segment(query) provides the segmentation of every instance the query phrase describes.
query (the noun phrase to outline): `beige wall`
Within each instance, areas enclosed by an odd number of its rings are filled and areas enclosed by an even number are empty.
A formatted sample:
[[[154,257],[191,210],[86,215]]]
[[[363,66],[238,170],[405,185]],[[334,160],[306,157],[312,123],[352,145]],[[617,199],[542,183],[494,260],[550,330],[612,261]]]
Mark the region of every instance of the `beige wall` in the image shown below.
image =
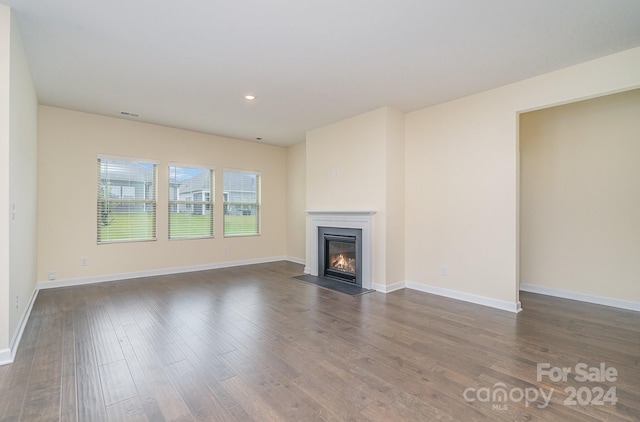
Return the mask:
[[[41,106],[39,118],[38,273],[38,281],[47,280],[48,271],[56,271],[58,279],[70,279],[167,269],[197,267],[226,262],[266,259],[284,257],[286,252],[286,149],[284,148],[130,121]],[[98,154],[114,155],[159,160],[158,181],[157,241],[96,245],[96,158]],[[215,239],[168,240],[167,179],[169,161],[187,164],[216,166],[216,190]],[[261,236],[222,238],[222,172],[223,168],[245,169],[262,172]],[[81,258],[87,258],[88,266],[81,266]]]
[[[10,287],[9,291],[10,305],[9,328],[12,338],[16,331],[36,286],[37,236],[37,147],[38,103],[21,39],[15,20],[12,19],[11,32],[10,120],[10,205],[12,214],[10,224]],[[15,205],[15,215],[13,210]]]
[[[504,109],[498,98],[486,94],[411,113],[407,116],[406,257],[407,281],[487,297],[512,303],[516,301],[516,178],[516,110]],[[441,275],[443,265],[448,268],[448,276]]]
[[[0,5],[0,363],[10,361],[12,342],[16,337],[20,320],[24,314],[36,284],[35,274],[37,227],[36,213],[37,135],[37,100],[18,28],[8,7]]]
[[[396,283],[403,283],[405,279],[405,156],[405,114],[393,109],[387,109],[386,160],[386,261],[386,283],[390,286]]]
[[[392,210],[393,228],[403,227],[403,204],[388,204],[388,199],[401,197],[403,192],[403,175],[388,173],[399,171],[403,164],[402,150],[404,141],[403,130],[403,115],[392,108],[382,108],[330,125],[308,132],[306,139],[306,149],[307,209],[317,211],[375,210],[372,227],[373,244],[372,249],[373,266],[372,271],[372,284],[385,285],[401,281],[403,278],[390,280],[386,277],[402,277],[404,264],[398,261],[397,252],[388,252],[389,242],[393,245],[402,244],[402,235],[387,237],[388,211]],[[389,148],[399,148],[400,153],[388,153]]]
[[[286,254],[289,259],[301,262],[305,261],[306,227],[306,143],[300,143],[287,148],[287,186],[286,190],[287,196],[287,239]]]
[[[518,171],[518,113],[625,90],[640,86],[640,47],[510,85],[411,113],[406,116],[406,280],[422,285],[472,294],[510,303],[518,302]],[[448,265],[449,276],[441,276],[441,265]]]
[[[0,355],[4,355],[4,359],[8,357],[9,337],[9,300],[10,244],[9,239],[10,227],[9,222],[10,198],[9,194],[10,136],[9,126],[10,108],[9,92],[10,82],[10,39],[11,17],[10,8],[0,4]]]
[[[640,302],[640,285],[637,278],[640,273],[640,190],[637,185],[640,180],[640,89],[524,114],[520,118],[521,184],[521,283],[593,295]]]

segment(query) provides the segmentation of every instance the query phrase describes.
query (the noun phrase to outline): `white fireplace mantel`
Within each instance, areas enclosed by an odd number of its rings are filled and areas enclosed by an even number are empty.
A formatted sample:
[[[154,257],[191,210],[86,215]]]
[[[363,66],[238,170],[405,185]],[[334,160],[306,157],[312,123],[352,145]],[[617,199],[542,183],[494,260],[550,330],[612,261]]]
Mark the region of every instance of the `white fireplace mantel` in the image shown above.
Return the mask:
[[[318,277],[318,227],[330,227],[362,229],[362,287],[366,289],[372,289],[372,225],[373,215],[377,212],[373,210],[325,211],[327,210],[307,210],[310,219],[309,230],[307,237],[309,255],[307,261],[308,265],[304,272]]]

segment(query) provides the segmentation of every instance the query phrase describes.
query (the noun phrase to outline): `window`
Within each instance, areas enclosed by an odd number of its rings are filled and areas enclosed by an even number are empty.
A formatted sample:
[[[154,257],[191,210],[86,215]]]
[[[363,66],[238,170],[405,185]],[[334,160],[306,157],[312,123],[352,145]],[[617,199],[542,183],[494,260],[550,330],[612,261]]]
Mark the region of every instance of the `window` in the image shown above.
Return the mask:
[[[118,157],[98,156],[97,163],[97,243],[152,240],[156,240],[156,162]]]
[[[213,199],[214,185],[214,169],[210,168],[185,166],[172,163],[169,167],[169,239],[185,239],[214,237],[214,215],[212,211],[214,207]]]
[[[236,170],[224,170],[223,190],[224,206],[224,236],[258,235],[260,232],[260,174],[258,173]]]

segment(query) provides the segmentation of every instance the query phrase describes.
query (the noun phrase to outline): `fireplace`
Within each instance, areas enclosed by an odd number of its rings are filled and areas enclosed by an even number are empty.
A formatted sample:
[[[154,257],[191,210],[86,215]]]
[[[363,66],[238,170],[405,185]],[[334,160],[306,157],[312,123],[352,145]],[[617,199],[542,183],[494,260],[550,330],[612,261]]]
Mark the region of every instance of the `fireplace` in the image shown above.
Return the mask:
[[[318,275],[357,285],[362,287],[362,230],[358,229],[329,227],[318,227]]]
[[[334,228],[329,231],[330,234],[344,235],[344,232],[338,233],[335,229],[357,230],[349,236],[356,236],[356,284],[364,289],[371,289],[375,288],[372,278],[372,233],[373,217],[376,211],[372,210],[353,210],[341,211],[319,210],[307,210],[309,217],[307,237],[307,259],[304,273],[316,276],[325,277],[325,248],[324,233],[321,229]]]

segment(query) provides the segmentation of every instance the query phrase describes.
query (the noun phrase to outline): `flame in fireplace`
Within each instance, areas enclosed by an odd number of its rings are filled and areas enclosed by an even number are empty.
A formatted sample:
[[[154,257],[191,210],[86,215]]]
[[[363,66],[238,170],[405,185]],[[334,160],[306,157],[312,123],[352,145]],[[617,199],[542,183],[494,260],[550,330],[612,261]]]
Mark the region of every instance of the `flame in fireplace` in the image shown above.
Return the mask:
[[[336,269],[342,271],[348,272],[355,273],[355,259],[346,257],[342,254],[339,254],[336,259],[332,260],[331,266]]]

